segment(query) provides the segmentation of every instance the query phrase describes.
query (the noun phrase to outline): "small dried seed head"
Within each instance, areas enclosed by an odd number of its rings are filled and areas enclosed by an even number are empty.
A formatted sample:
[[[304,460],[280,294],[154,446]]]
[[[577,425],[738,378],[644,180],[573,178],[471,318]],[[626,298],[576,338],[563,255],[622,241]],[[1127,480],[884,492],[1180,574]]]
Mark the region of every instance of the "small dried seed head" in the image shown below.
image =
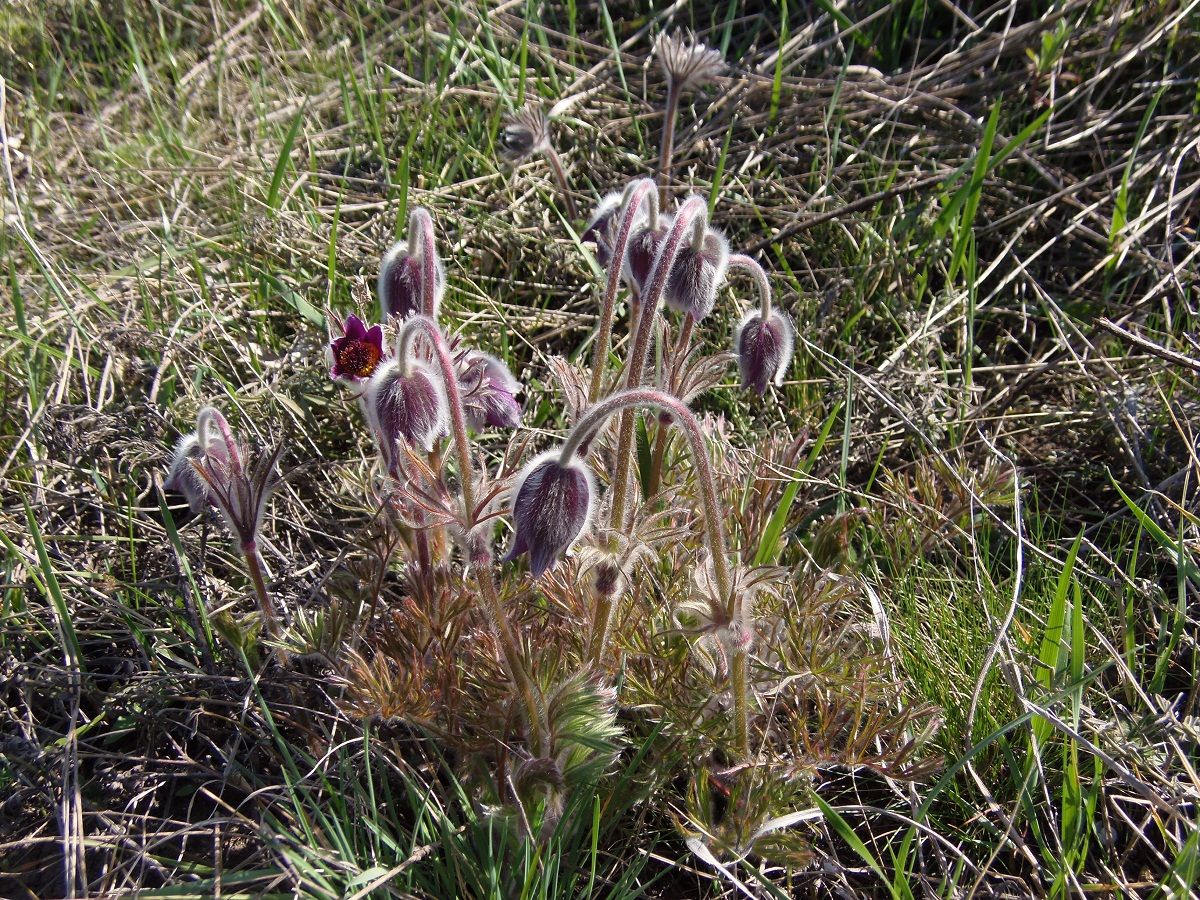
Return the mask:
[[[585,531],[591,519],[596,491],[594,475],[584,463],[575,457],[567,464],[560,463],[560,451],[554,450],[535,457],[519,475],[513,494],[512,512],[515,531],[514,545],[505,559],[511,560],[525,552],[529,552],[531,573],[536,579],[558,560]]]
[[[682,247],[669,274],[664,294],[664,298],[668,306],[682,313],[690,313],[696,321],[700,321],[711,312],[715,304],[717,293],[725,278],[728,266],[729,248],[723,236],[711,229],[706,229],[699,250],[691,242]]]
[[[735,334],[734,346],[743,388],[752,390],[761,395],[765,393],[769,384],[780,385],[792,358],[794,347],[794,330],[787,317],[773,309],[768,319],[764,320],[759,310],[753,310],[742,319]]]
[[[401,438],[427,451],[432,450],[435,440],[448,433],[447,403],[439,380],[423,362],[413,362],[407,375],[400,363],[391,359],[378,368],[368,384],[365,395],[365,406],[370,424],[379,444],[385,464],[390,471],[398,461],[397,443]]]
[[[541,105],[531,105],[527,104],[510,115],[500,136],[498,150],[502,158],[512,162],[519,162],[545,150],[550,147],[549,122]]]
[[[677,91],[696,89],[709,83],[724,71],[725,63],[719,51],[708,47],[697,40],[691,32],[685,30],[660,34],[656,42],[655,53],[666,76]]]

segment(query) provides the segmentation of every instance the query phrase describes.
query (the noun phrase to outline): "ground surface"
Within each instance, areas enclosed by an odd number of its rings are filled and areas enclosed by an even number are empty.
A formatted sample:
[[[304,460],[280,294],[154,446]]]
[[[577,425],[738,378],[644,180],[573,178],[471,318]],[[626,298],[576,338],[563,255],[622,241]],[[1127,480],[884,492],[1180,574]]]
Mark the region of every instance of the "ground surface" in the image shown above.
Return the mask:
[[[4,572],[0,622],[0,894],[10,896],[299,894],[303,896],[714,896],[739,890],[690,851],[672,819],[679,785],[657,784],[626,804],[606,785],[567,808],[574,825],[545,846],[494,841],[489,818],[420,766],[404,729],[364,731],[319,666],[265,676],[198,621],[253,608],[247,581],[219,526],[192,519],[159,489],[169,451],[204,402],[218,402],[253,443],[286,443],[285,467],[296,471],[270,510],[272,589],[287,609],[319,608],[370,521],[371,446],[326,370],[324,310],[368,309],[378,260],[419,202],[435,216],[451,285],[444,314],[470,340],[504,358],[526,384],[526,426],[537,443],[565,421],[549,356],[585,356],[596,320],[599,280],[566,220],[544,161],[508,165],[495,152],[507,110],[584,92],[553,128],[580,209],[655,166],[663,81],[649,54],[658,31],[689,25],[731,64],[717,83],[684,101],[676,143],[675,192],[706,195],[733,245],[762,259],[800,336],[785,385],[764,404],[743,403],[732,374],[698,405],[726,417],[731,443],[756,448],[771,433],[830,432],[803,470],[787,533],[797,559],[831,558],[873,587],[886,620],[895,677],[909,704],[932,704],[942,722],[927,755],[941,760],[911,786],[822,771],[813,788],[837,807],[819,826],[801,825],[816,859],[787,875],[751,860],[738,871],[754,895],[1186,896],[1200,869],[1197,758],[1197,463],[1200,6],[1195,2],[946,2],[642,5],[319,2],[156,3],[149,0],[58,0],[0,8],[0,70],[4,73],[0,456]],[[707,340],[718,350],[749,294],[734,294]]]

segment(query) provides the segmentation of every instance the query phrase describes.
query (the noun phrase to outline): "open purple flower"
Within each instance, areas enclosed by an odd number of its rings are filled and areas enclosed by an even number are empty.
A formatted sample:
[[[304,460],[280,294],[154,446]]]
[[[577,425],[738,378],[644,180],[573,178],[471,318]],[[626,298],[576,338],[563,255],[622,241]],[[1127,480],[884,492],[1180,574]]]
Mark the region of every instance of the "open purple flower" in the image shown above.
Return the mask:
[[[715,304],[717,292],[724,280],[728,266],[729,248],[725,238],[714,230],[706,228],[700,240],[692,242],[682,247],[669,274],[663,297],[668,306],[682,313],[690,313],[696,321],[700,321],[711,312]]]
[[[737,354],[738,370],[742,376],[742,387],[761,395],[766,393],[768,384],[773,384],[777,387],[783,383],[783,376],[792,360],[792,351],[795,345],[795,337],[791,324],[783,314],[774,309],[765,320],[757,309],[747,314],[739,324],[733,339],[733,350]]]
[[[335,339],[330,344],[331,378],[357,383],[366,380],[371,376],[384,356],[383,335],[381,326],[376,324],[369,328],[354,314],[347,316],[343,329],[343,336]]]
[[[378,367],[367,386],[364,400],[368,419],[379,444],[384,463],[390,472],[398,463],[397,442],[402,439],[429,452],[438,438],[448,433],[447,403],[439,379],[423,362],[411,361],[405,365],[396,360],[389,360]]]
[[[481,431],[487,428],[515,428],[520,425],[522,408],[515,395],[520,392],[521,386],[504,363],[496,358],[476,350],[467,350],[460,356],[457,367],[460,392],[467,423],[474,431]]]
[[[561,450],[553,450],[535,457],[519,475],[513,494],[512,512],[515,530],[515,541],[505,560],[511,560],[524,553],[529,552],[531,573],[536,579],[556,562],[584,532],[591,518],[596,490],[594,475],[582,461],[573,456],[568,464],[561,462]]]

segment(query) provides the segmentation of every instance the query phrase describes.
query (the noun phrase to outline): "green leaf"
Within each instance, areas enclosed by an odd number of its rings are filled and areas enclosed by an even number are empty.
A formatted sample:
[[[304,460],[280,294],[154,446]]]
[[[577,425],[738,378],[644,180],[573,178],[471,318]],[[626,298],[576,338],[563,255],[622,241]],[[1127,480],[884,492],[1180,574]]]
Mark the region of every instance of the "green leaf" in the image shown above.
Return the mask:
[[[299,132],[307,106],[308,98],[306,97],[293,120],[285,137],[274,170],[266,201],[266,205],[272,212],[276,212],[279,208],[282,183],[290,160],[290,155]]]

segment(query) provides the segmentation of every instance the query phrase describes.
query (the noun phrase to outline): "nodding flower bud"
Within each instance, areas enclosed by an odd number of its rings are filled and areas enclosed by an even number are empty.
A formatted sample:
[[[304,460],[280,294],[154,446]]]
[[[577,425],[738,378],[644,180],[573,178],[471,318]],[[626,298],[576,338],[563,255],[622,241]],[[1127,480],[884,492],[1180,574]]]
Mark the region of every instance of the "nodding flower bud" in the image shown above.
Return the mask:
[[[694,240],[681,248],[668,277],[664,293],[664,298],[668,306],[682,313],[690,313],[696,321],[700,321],[711,312],[715,304],[717,293],[725,278],[728,266],[729,252],[728,244],[724,237],[710,228],[705,229],[699,241]]]
[[[767,318],[763,318],[761,311],[756,309],[747,314],[741,321],[735,334],[734,347],[742,380],[742,387],[753,390],[760,395],[764,394],[770,382],[779,386],[790,363],[794,349],[794,330],[787,318],[776,310],[772,310]]]
[[[535,457],[519,475],[513,494],[512,512],[515,530],[514,544],[506,557],[507,562],[528,551],[532,576],[538,578],[565,553],[584,532],[591,518],[596,490],[594,476],[590,469],[575,456],[565,465],[561,460],[561,450],[553,450]]]
[[[467,350],[459,359],[457,364],[459,388],[467,424],[475,431],[481,431],[487,428],[517,428],[521,423],[521,405],[515,396],[521,390],[521,386],[504,363],[496,358],[476,350]]]
[[[656,256],[671,225],[671,218],[660,214],[654,226],[647,224],[639,226],[630,236],[626,253],[624,272],[626,282],[636,288],[639,295],[645,290]]]
[[[607,268],[612,259],[614,243],[616,239],[615,233],[622,207],[623,196],[621,192],[612,192],[602,198],[580,238],[584,242],[593,242],[596,246],[596,257],[601,266]]]
[[[368,384],[365,394],[365,407],[370,424],[379,443],[383,460],[389,471],[393,470],[397,462],[397,443],[400,438],[427,451],[432,451],[435,440],[448,433],[447,402],[439,379],[424,363],[417,361],[409,362],[407,374],[402,363],[390,359],[378,368]]]
[[[207,457],[218,459],[223,465],[228,466],[227,452],[221,441],[210,438],[206,441],[207,446],[202,445],[198,436],[194,433],[184,437],[177,445],[172,456],[167,479],[162,485],[166,490],[183,494],[193,514],[197,514],[206,507],[213,504],[210,488],[207,483],[197,470],[194,464]]]
[[[427,211],[418,206],[410,216],[407,240],[396,243],[383,258],[378,278],[377,288],[384,320],[394,316],[405,319],[414,314],[424,314],[436,319],[446,282],[445,269],[434,248],[432,222]],[[425,272],[428,268],[424,256],[427,251],[432,254],[433,287],[432,292],[432,309],[423,309]]]
[[[350,314],[343,325],[343,336],[335,339],[330,343],[331,373],[332,379],[356,383],[364,381],[371,376],[385,355],[382,328],[374,324],[369,330],[356,315]]]

